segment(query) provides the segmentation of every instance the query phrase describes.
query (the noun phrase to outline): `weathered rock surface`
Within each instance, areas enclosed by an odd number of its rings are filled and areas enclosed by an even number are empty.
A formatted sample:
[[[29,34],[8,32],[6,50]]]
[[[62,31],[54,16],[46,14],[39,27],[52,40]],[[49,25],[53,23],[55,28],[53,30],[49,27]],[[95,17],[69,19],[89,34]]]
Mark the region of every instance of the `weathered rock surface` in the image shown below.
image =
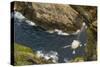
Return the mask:
[[[56,29],[56,28],[64,31],[65,32],[71,32],[75,31],[81,27],[82,26],[81,24],[83,21],[84,20],[88,23],[86,24],[91,26],[92,24],[92,29],[95,31],[97,27],[98,26],[94,26],[95,22],[93,22],[97,20],[97,9],[94,5],[94,7],[90,6],[82,6],[76,5],[78,6],[70,5],[71,6],[64,4],[55,4],[41,3],[37,3],[25,2],[27,3],[23,2],[15,2],[14,9],[17,11],[21,12],[24,16],[32,21],[33,21],[38,25],[47,30],[49,30]]]
[[[81,25],[81,24],[83,21],[81,15],[76,11],[68,5],[56,4],[49,4],[37,3],[33,3],[30,5],[29,3],[19,2],[15,2],[15,7],[16,11],[17,11],[21,12],[24,16],[33,21],[37,23],[36,24],[41,26],[43,28],[47,30],[49,30],[56,29],[56,28],[64,31],[65,32],[72,32],[78,30],[76,29],[80,29]]]
[[[91,27],[93,30],[93,31],[97,32],[97,21],[94,21],[91,26]]]
[[[96,33],[97,31],[97,7],[96,6],[92,7],[94,6],[75,6],[71,5],[71,7],[77,11],[84,19],[84,20],[87,24],[89,29],[90,27],[92,31]]]

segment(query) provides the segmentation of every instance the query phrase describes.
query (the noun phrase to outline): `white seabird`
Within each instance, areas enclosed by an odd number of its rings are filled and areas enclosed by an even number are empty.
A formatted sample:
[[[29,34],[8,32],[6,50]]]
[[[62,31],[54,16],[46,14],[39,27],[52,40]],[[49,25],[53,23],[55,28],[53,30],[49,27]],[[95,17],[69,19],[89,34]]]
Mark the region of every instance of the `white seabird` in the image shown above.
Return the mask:
[[[73,49],[75,49],[79,47],[80,46],[81,48],[82,44],[79,44],[81,43],[77,40],[73,40],[72,44],[70,45],[65,46],[62,48],[66,48],[71,47]]]
[[[80,42],[77,40],[73,40],[72,45],[71,43],[71,48],[74,49],[78,48],[80,46]]]
[[[75,54],[76,53],[75,50],[76,49],[80,46],[80,42],[77,40],[73,40],[73,43],[72,41],[71,47],[73,50],[72,54]]]
[[[82,32],[83,31],[88,27],[86,26],[85,22],[83,22],[82,25],[81,29],[77,30],[75,33],[71,33],[74,35],[78,35],[76,40],[73,40],[72,44],[70,45],[65,46],[62,48],[66,48],[71,47],[73,49],[72,54],[75,54],[76,53],[75,50],[76,49],[80,46],[81,48],[82,45],[79,40],[80,35]],[[86,44],[83,45],[86,46]]]

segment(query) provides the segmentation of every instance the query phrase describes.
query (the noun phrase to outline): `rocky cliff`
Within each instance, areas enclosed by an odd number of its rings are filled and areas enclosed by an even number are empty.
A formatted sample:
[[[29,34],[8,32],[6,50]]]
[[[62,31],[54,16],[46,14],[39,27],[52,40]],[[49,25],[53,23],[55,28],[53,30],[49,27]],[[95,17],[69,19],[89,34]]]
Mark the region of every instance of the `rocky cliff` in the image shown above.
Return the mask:
[[[87,36],[88,34],[87,41],[87,45],[85,51],[86,49],[87,55],[87,60],[94,60],[96,59],[97,51],[96,53],[97,44],[96,46],[97,42],[96,44],[97,40],[97,7],[93,6],[79,6],[62,4],[52,4],[44,3],[46,4],[42,3],[34,3],[26,2],[28,3],[22,2],[13,2],[15,3],[14,8],[15,11],[19,11],[20,12],[28,19],[34,22],[38,25],[45,29],[45,30],[49,30],[58,29],[63,31],[64,32],[72,33],[81,28],[83,22],[85,22],[86,23],[88,27],[87,30]]]
[[[63,30],[65,32],[72,32],[78,30],[76,29],[80,29],[81,25],[82,21],[83,23],[82,16],[70,6],[69,5],[55,4],[50,4],[36,3],[30,3],[32,4],[28,3],[20,2],[15,2],[15,10],[20,12],[26,17],[32,21],[36,22],[36,24],[47,30],[58,29]]]

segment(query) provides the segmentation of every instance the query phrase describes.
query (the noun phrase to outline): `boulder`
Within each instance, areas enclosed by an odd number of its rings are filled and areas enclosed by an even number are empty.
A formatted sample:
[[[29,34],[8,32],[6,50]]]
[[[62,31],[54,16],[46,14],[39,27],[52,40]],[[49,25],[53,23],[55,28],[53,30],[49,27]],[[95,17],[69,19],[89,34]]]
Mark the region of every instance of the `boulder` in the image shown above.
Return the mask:
[[[70,6],[65,4],[52,4],[44,3],[46,4],[42,3],[30,3],[26,2],[28,3],[22,2],[15,2],[14,10],[15,9],[17,11],[21,12],[24,16],[32,21],[33,21],[38,25],[45,29],[46,30],[51,30],[56,29],[63,30],[65,32],[73,32],[77,30],[78,29],[80,29],[81,25],[81,24],[83,21],[81,15]]]

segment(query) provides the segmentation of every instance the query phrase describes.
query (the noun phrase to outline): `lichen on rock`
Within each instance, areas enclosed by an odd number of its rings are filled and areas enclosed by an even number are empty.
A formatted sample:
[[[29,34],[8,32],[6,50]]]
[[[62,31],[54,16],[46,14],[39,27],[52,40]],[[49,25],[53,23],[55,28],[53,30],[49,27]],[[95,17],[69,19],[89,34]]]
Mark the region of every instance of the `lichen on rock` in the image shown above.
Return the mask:
[[[74,32],[78,29],[80,29],[81,25],[82,21],[83,22],[82,18],[78,12],[73,9],[73,8],[68,5],[64,4],[50,4],[46,3],[48,4],[44,3],[29,3],[31,4],[31,8],[27,7],[30,5],[28,3],[20,2],[15,2],[15,10],[21,12],[24,16],[32,21],[36,22],[36,24],[47,30],[58,29],[63,30],[65,32]]]

